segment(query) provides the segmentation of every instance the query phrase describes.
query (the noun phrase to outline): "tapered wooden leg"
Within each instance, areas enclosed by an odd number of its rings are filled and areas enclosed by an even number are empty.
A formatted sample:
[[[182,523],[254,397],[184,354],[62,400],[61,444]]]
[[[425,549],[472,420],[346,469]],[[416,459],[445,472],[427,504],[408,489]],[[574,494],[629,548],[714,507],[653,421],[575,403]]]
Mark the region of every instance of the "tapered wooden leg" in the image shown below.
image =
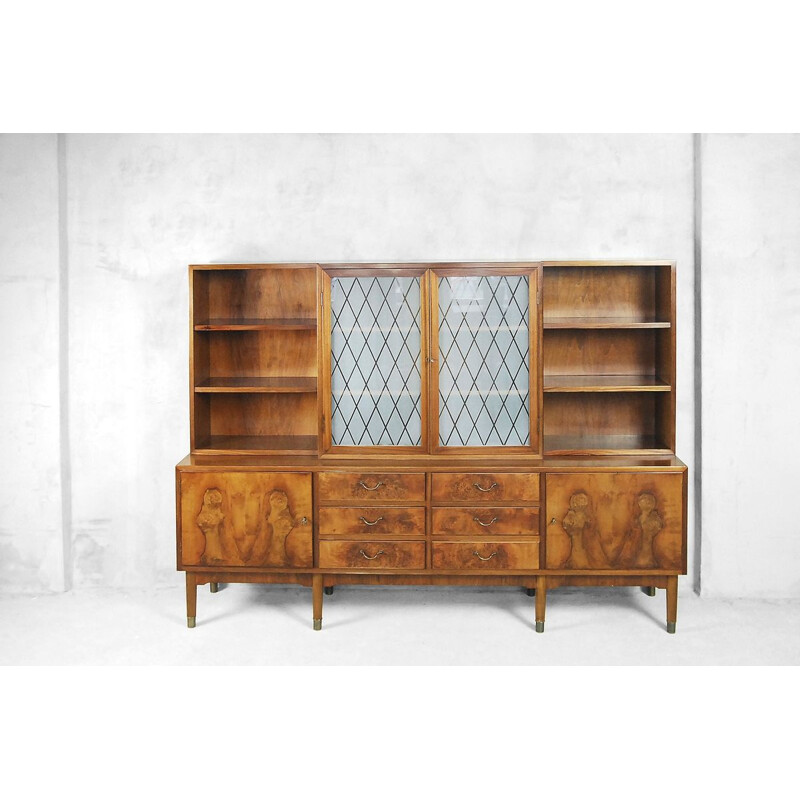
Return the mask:
[[[656,595],[656,587],[652,586],[642,586],[641,588],[642,592],[651,597]]]
[[[209,587],[210,585],[210,593],[214,593],[218,592],[218,583],[216,582],[210,582]]]
[[[324,594],[329,596],[333,594],[334,588],[333,586],[328,586],[324,588]]]
[[[535,596],[536,593],[536,589],[531,587],[526,587],[526,592],[527,596],[531,597]]]
[[[544,632],[546,600],[546,576],[539,576],[537,579],[535,608],[536,610],[536,632]]]
[[[196,624],[197,585],[194,573],[186,572],[186,595],[187,617],[187,624],[188,628],[194,628]]]
[[[321,630],[322,624],[323,587],[323,575],[316,574],[312,578],[312,593],[313,615],[313,626],[314,630]]]
[[[674,634],[676,631],[677,609],[677,596],[678,580],[677,576],[669,576],[667,579],[666,595],[667,599],[667,632]]]

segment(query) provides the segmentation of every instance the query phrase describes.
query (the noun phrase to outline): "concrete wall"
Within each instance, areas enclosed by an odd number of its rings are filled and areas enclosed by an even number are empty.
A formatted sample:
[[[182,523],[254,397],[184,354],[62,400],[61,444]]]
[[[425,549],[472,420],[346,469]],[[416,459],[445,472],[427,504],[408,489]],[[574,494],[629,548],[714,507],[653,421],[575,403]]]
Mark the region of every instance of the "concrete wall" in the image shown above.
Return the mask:
[[[800,518],[790,502],[798,488],[797,454],[800,450],[800,267],[800,135],[716,135],[704,137],[702,151],[702,446],[703,480],[702,503],[702,593],[726,596],[800,597]]]
[[[60,313],[59,184],[56,135],[5,135],[0,136],[0,334],[2,366],[0,370],[0,412],[3,433],[0,460],[0,588],[9,591],[57,591],[65,589],[65,576],[61,482]]]
[[[174,584],[174,464],[188,449],[186,265],[191,262],[240,260],[430,260],[547,258],[668,258],[678,260],[678,453],[694,469],[694,146],[690,135],[67,135],[61,173],[68,275],[68,403],[72,508],[66,573],[74,575],[75,586]],[[746,566],[764,575],[773,574],[773,554],[757,557],[729,528],[740,518],[732,513],[721,524],[704,513],[703,572],[709,572],[711,591],[733,595],[745,593],[735,576]],[[713,286],[711,273],[728,270],[726,254],[712,257],[729,234],[723,217],[715,224],[709,208],[723,177],[703,181],[704,281]],[[770,165],[797,192],[797,137],[776,152],[762,137],[750,137],[741,158],[754,158],[764,148],[773,153]],[[45,552],[62,530],[34,529],[34,519],[8,516],[3,492],[1,527]],[[741,196],[735,224],[759,236],[763,213]],[[42,501],[35,484],[15,482],[14,502],[22,507]],[[773,593],[800,595],[788,567],[772,585]],[[23,236],[19,246],[26,262],[39,262],[36,243]],[[0,186],[8,168],[10,141],[2,139]],[[730,423],[718,425],[727,448],[737,448]],[[768,285],[779,292],[772,259],[764,262]],[[4,251],[21,224],[3,223]],[[716,136],[705,140],[706,164],[712,170]],[[786,516],[778,505],[759,508],[776,522]],[[717,174],[736,167],[721,148]],[[787,216],[782,224],[781,237],[797,236]],[[27,226],[44,223],[34,209],[25,217]],[[694,526],[690,530],[690,575],[694,571]],[[56,166],[44,164],[57,194]],[[57,247],[47,265],[57,274]],[[28,577],[14,585],[37,589]],[[50,322],[59,309],[39,312]],[[751,288],[727,287],[745,297]],[[713,337],[703,338],[704,360]],[[0,572],[3,586],[10,586],[7,571]],[[742,321],[739,337],[752,336]]]

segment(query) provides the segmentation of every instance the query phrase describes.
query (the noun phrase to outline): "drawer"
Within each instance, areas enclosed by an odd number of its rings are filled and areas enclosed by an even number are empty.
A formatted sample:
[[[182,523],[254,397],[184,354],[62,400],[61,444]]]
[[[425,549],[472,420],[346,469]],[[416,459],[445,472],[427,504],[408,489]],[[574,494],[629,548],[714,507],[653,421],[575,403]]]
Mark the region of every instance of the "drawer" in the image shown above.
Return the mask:
[[[473,569],[498,570],[539,569],[539,538],[534,541],[513,542],[460,541],[446,542],[432,542],[432,565],[434,569],[447,570],[469,570]]]
[[[395,537],[421,537],[425,535],[425,507],[404,508],[367,506],[369,507],[322,507],[319,512],[319,536],[346,536],[350,538]]]
[[[355,501],[359,503],[409,501],[425,502],[425,473],[401,474],[322,472],[319,476],[319,492],[321,501]]]
[[[539,508],[497,507],[454,507],[452,508],[434,508],[432,515],[432,536],[475,536],[488,537],[514,535],[539,536]]]
[[[679,473],[588,473],[548,474],[546,478],[546,521],[547,569],[611,569],[644,570],[656,568],[685,571],[686,544],[683,522],[683,475]]]
[[[282,567],[309,567],[313,565],[312,542],[312,504],[311,475],[307,473],[207,472],[182,472],[180,479],[180,561],[184,566]]]
[[[539,502],[539,473],[434,473],[432,477],[432,498],[435,503],[466,502],[487,502],[502,501]]]
[[[319,567],[325,568],[386,569],[425,569],[425,542],[369,541],[352,541],[320,540],[319,545]]]

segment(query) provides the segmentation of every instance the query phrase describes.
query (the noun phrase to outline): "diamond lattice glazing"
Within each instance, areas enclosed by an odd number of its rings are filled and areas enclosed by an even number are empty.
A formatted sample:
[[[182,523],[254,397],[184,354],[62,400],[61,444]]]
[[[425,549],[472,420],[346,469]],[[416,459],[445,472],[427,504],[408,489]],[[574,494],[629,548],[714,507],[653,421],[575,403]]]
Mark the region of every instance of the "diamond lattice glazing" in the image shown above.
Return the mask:
[[[438,278],[439,345],[439,445],[446,446],[525,446],[530,443],[529,399],[529,292],[527,276],[460,276]]]
[[[338,277],[331,281],[331,332],[332,444],[337,445],[368,445],[419,446],[421,442],[421,380],[420,277]]]

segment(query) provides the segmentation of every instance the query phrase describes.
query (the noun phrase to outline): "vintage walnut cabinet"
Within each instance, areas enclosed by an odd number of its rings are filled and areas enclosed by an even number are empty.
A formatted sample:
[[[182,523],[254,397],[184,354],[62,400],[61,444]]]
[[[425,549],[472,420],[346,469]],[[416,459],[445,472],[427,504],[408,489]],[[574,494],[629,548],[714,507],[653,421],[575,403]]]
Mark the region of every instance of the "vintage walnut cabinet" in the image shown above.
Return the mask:
[[[535,630],[544,631],[546,590],[562,586],[642,586],[649,593],[665,588],[667,631],[675,632],[678,575],[686,573],[687,470],[675,456],[675,264],[664,262],[579,262],[358,264],[242,264],[190,266],[190,344],[191,452],[176,468],[178,569],[186,572],[188,625],[195,626],[198,585],[223,582],[296,583],[311,586],[314,629],[321,629],[323,596],[337,584],[517,585],[535,596]]]

